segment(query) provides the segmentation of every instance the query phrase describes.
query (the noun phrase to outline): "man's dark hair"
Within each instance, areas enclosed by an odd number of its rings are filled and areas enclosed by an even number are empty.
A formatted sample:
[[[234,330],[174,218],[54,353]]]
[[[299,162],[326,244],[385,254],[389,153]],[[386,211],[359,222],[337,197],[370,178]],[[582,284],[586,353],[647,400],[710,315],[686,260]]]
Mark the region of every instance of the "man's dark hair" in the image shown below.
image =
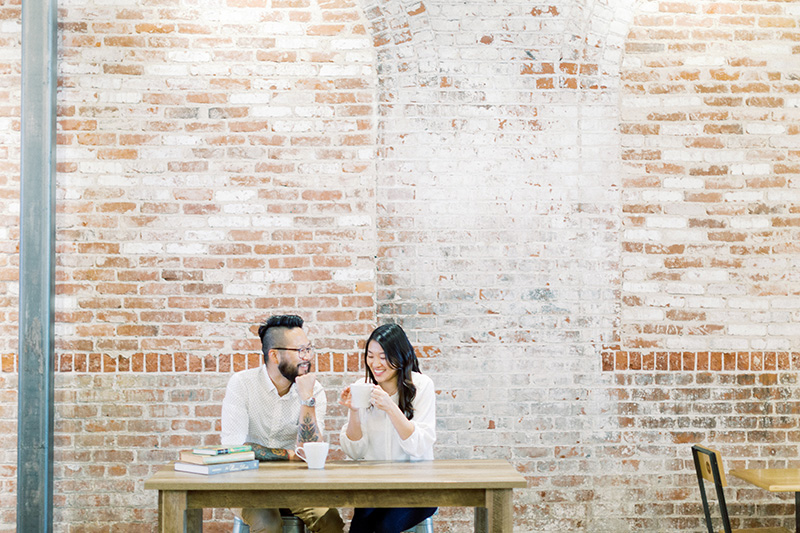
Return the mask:
[[[296,315],[276,315],[269,318],[258,328],[258,334],[262,343],[262,351],[265,365],[267,363],[269,350],[282,345],[284,341],[283,333],[289,329],[302,328],[304,322],[302,318]]]

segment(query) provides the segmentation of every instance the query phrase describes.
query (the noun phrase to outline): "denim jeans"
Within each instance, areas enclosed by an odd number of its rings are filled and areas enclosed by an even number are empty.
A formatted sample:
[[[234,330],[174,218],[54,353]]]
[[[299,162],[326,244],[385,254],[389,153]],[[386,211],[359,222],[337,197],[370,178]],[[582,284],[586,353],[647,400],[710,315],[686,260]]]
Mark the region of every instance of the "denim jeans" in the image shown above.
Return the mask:
[[[350,526],[350,533],[400,533],[415,526],[435,513],[438,508],[356,508]]]

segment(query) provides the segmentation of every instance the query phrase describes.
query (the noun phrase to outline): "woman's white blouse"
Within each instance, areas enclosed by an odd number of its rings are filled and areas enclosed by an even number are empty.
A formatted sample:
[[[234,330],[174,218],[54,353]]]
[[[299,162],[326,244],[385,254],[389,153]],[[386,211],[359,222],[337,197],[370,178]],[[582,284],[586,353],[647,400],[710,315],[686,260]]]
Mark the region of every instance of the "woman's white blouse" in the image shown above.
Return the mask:
[[[435,393],[433,381],[425,375],[413,371],[412,380],[417,390],[413,401],[414,415],[411,421],[414,425],[414,431],[406,440],[402,440],[385,412],[374,407],[358,409],[363,437],[357,441],[348,440],[346,433],[347,424],[341,429],[340,444],[343,450],[351,459],[365,460],[419,461],[433,459],[433,445],[436,439],[435,426]],[[397,405],[399,393],[390,397]],[[363,378],[355,383],[366,382]]]

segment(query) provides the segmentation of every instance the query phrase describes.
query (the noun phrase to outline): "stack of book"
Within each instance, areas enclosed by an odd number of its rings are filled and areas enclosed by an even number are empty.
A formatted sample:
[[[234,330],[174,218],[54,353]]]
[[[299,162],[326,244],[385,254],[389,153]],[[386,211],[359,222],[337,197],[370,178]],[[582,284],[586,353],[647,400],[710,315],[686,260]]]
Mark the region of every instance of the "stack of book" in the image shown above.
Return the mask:
[[[258,468],[259,461],[255,459],[255,455],[250,445],[228,446],[210,446],[181,451],[179,461],[174,463],[174,469],[178,471],[210,475]]]

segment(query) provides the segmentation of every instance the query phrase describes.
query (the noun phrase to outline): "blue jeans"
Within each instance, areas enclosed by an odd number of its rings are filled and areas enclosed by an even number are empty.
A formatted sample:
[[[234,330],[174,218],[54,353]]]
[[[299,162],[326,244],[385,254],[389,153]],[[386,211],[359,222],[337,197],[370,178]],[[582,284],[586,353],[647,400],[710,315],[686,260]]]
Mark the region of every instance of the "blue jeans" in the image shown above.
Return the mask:
[[[400,533],[415,526],[435,513],[438,508],[356,508],[350,526],[350,533]]]

